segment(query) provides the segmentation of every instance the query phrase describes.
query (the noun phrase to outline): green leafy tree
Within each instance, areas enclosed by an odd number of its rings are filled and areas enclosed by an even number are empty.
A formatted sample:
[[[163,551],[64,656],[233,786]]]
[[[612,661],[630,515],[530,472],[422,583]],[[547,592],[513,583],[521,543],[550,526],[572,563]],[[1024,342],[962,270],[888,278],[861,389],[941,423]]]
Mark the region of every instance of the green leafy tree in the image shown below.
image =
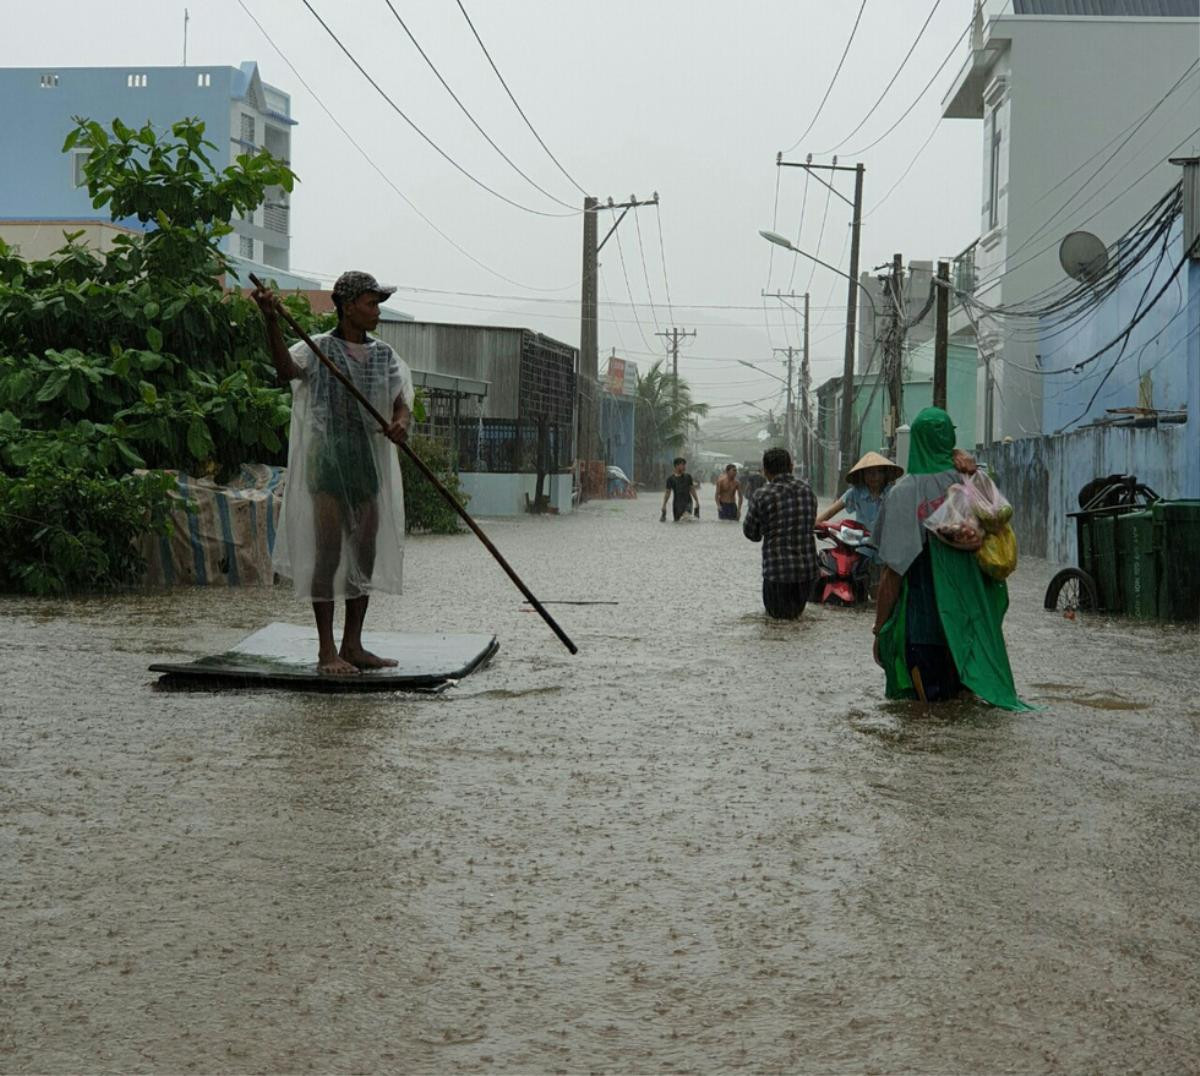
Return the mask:
[[[635,456],[638,481],[651,484],[659,482],[669,468],[668,456],[678,453],[686,443],[688,432],[696,419],[707,414],[709,409],[707,404],[693,402],[690,387],[685,379],[679,378],[664,368],[663,360],[658,360],[639,378],[635,400]]]
[[[149,125],[134,130],[116,119],[109,129],[79,118],[63,150],[86,150],[85,176],[94,207],[107,207],[114,220],[143,227],[118,237],[103,257],[80,243],[80,233],[66,236],[66,245],[49,259],[27,262],[0,241],[0,475],[0,526],[8,543],[10,563],[0,577],[0,587],[43,593],[132,582],[142,569],[131,549],[139,533],[161,533],[168,525],[165,510],[173,483],[156,475],[134,476],[133,468],[227,474],[246,461],[283,461],[291,396],[277,384],[254,303],[222,286],[230,267],[218,244],[231,231],[230,219],[259,205],[270,188],[292,189],[294,173],[264,151],[240,156],[222,171],[215,169],[202,122],[184,119],[162,134]],[[303,300],[290,299],[291,310],[313,332],[320,326]]]

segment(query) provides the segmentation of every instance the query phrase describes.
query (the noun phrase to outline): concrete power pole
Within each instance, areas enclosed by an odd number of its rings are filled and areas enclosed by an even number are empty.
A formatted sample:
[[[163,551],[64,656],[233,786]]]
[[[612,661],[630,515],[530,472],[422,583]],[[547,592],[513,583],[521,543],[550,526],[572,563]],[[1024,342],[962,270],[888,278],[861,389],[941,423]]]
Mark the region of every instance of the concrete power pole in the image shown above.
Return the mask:
[[[678,410],[678,364],[679,344],[681,339],[697,336],[695,330],[690,331],[673,327],[668,331],[661,331],[654,334],[668,339],[668,352],[672,358],[673,398],[673,407]]]
[[[789,346],[785,348],[773,348],[773,352],[787,354],[787,369],[785,425],[785,444],[790,454],[795,458],[794,434],[795,430],[795,411],[793,399],[793,362],[794,356],[801,353],[801,349]]]
[[[901,254],[895,254],[885,288],[891,300],[891,326],[886,339],[886,352],[885,367],[889,398],[889,413],[885,431],[889,458],[895,459],[897,431],[902,422],[903,406],[903,349],[905,333],[905,318],[902,295],[903,260]]]
[[[579,375],[577,387],[577,424],[576,461],[580,469],[580,495],[586,497],[586,486],[583,480],[583,467],[586,462],[594,459],[599,449],[598,318],[598,254],[630,208],[658,203],[658,196],[656,192],[650,200],[639,200],[632,196],[628,202],[616,204],[610,197],[602,207],[598,199],[590,196],[584,198]],[[602,209],[623,211],[603,239],[597,244],[597,213]]]
[[[814,435],[810,405],[811,379],[809,319],[809,292],[804,294],[804,326],[801,383],[801,410],[803,422],[803,451],[804,476],[807,482],[813,482],[812,455]]]
[[[597,321],[598,295],[597,198],[585,197],[583,219],[583,245],[579,377],[577,388],[577,415],[578,431],[576,449],[576,460],[580,467],[593,458],[597,439],[598,371],[598,342]],[[582,472],[580,478],[580,490],[584,489]]]
[[[948,346],[948,321],[950,270],[949,262],[939,261],[937,265],[937,278],[940,283],[936,286],[935,345],[932,406],[945,410],[947,406]]]
[[[863,191],[864,166],[859,162],[855,167],[855,192],[853,206],[847,311],[840,432],[840,456],[839,479],[850,466],[857,449],[855,432],[853,428],[854,386],[854,367],[858,280]]]

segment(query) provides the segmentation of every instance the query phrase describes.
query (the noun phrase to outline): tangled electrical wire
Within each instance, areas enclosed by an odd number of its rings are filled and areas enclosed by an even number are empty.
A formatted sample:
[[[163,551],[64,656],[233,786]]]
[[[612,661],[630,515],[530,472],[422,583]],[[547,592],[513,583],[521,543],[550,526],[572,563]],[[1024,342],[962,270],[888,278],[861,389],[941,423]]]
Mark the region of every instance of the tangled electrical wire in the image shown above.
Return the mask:
[[[1009,324],[1005,334],[1015,339],[1036,340],[1043,343],[1072,332],[1128,280],[1152,262],[1157,266],[1165,255],[1174,222],[1183,210],[1182,183],[1177,183],[1166,192],[1132,225],[1108,247],[1103,267],[1079,280],[1068,279],[1028,299],[1003,305],[989,305],[968,291],[956,290],[955,295],[973,320],[987,318]],[[1064,371],[1022,367],[1027,372],[1046,375]]]

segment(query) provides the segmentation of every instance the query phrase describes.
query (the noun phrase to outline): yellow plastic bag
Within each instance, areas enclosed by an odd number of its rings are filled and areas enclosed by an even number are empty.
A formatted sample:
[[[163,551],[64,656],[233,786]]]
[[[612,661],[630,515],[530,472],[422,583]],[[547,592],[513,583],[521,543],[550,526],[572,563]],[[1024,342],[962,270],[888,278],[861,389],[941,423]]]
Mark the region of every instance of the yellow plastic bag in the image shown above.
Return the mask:
[[[986,533],[981,547],[976,554],[981,568],[988,576],[998,581],[1004,581],[1017,568],[1018,554],[1017,540],[1011,524],[1005,524],[1000,530]]]

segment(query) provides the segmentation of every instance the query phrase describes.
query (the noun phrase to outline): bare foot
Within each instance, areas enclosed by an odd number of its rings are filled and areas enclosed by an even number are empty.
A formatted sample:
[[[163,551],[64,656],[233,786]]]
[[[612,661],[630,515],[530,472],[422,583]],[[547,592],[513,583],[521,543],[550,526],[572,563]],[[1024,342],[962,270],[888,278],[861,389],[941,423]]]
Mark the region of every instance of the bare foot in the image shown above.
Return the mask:
[[[357,669],[369,669],[393,667],[399,663],[394,659],[381,657],[361,647],[354,649],[343,647],[339,655]]]
[[[320,655],[318,661],[318,671],[320,675],[339,676],[358,675],[360,670],[352,663],[346,660],[336,652],[331,655]]]

